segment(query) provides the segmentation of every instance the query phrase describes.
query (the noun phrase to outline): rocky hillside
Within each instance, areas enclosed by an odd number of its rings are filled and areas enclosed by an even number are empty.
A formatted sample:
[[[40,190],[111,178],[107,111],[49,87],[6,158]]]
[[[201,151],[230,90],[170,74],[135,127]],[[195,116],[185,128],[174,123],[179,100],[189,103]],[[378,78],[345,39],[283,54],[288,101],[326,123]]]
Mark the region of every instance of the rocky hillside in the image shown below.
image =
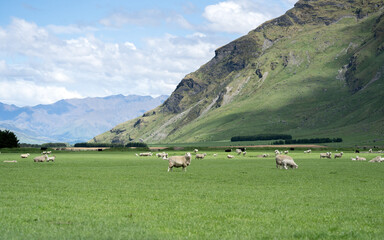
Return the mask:
[[[59,101],[53,104],[45,105],[39,105],[32,107],[20,107],[0,103],[0,129],[8,129],[15,132],[20,142],[33,143],[62,142],[74,143],[86,141],[96,135],[106,131],[117,124],[142,115],[146,111],[163,103],[168,96],[162,96],[155,98],[148,96],[142,96],[132,95],[128,96],[118,95],[101,98],[69,99]]]
[[[382,0],[300,0],[284,15],[263,24],[242,37],[216,50],[214,58],[195,72],[188,74],[179,84],[173,93],[162,105],[131,121],[125,122],[107,132],[92,139],[91,142],[127,142],[130,138],[141,138],[150,143],[159,142],[193,142],[226,140],[237,135],[251,135],[261,133],[286,133],[298,138],[307,137],[342,137],[346,142],[357,143],[384,142],[384,95],[381,90],[384,85],[384,4]]]

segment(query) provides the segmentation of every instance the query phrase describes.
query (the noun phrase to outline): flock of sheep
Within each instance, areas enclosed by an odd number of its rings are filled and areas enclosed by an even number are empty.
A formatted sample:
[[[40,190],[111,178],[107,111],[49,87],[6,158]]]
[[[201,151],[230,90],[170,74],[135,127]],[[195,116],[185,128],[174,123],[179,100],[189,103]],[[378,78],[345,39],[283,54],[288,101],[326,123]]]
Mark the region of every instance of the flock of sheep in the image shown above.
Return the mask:
[[[157,157],[167,160],[169,164],[168,168],[168,172],[173,170],[174,167],[178,168],[182,167],[185,172],[186,168],[191,164],[192,156],[189,152],[182,156],[171,156],[169,157],[168,153],[163,152],[161,153],[157,153],[156,156]],[[277,168],[289,169],[288,168],[294,169],[298,168],[298,166],[293,159],[289,154],[288,150],[283,151],[275,150],[276,169]],[[50,157],[51,151],[45,151],[41,155],[34,158],[34,162],[54,162],[56,157],[54,156]],[[195,159],[203,159],[208,155],[205,153],[199,154],[198,149],[194,149]],[[241,155],[245,156],[247,152],[245,148],[237,148],[235,151],[237,155]],[[325,153],[320,153],[320,158],[332,158],[332,152],[327,152]],[[378,156],[368,162],[384,162],[384,157]],[[146,152],[135,155],[139,157],[153,156],[153,152]],[[351,158],[352,161],[366,161],[366,158],[357,156],[355,158]],[[343,152],[333,154],[335,159],[338,158],[342,158]],[[22,158],[27,158],[31,155],[28,153],[19,155]],[[269,157],[269,154],[265,153],[257,156],[264,158]],[[228,154],[226,158],[230,159],[236,158],[234,157],[236,156]],[[313,152],[309,149],[303,152],[306,154]],[[227,152],[232,152],[231,148],[224,151]],[[12,161],[3,161],[6,162],[18,162],[14,160]],[[373,153],[371,148],[368,153]],[[214,157],[217,157],[217,154],[213,154]]]
[[[54,154],[51,158],[49,155],[50,153],[51,155],[51,151],[45,151],[42,153],[43,154],[34,158],[34,162],[51,162],[49,161],[54,162],[56,157]],[[28,153],[24,154],[21,154],[20,157],[23,158],[27,158],[31,155]]]
[[[187,167],[191,164],[192,155],[188,152],[183,156],[173,156],[169,157],[167,153],[163,152],[161,153],[157,153],[156,156],[163,159],[168,161],[169,165],[168,168],[168,172],[173,170],[173,166],[177,168],[182,167],[185,172]],[[276,168],[280,168],[287,169],[289,168],[294,169],[298,168],[298,166],[290,155],[288,150],[283,151],[275,150],[275,154]],[[195,155],[195,159],[204,159],[207,155],[206,153],[198,154],[198,149],[194,150]],[[236,154],[245,156],[247,152],[245,148],[239,148],[235,150]],[[327,152],[325,153],[320,153],[320,158],[332,158],[332,152]],[[384,162],[384,158],[377,156],[368,162]],[[154,155],[150,152],[136,154],[137,157],[150,156]],[[333,154],[335,159],[338,158],[342,158],[343,152]],[[363,161],[367,159],[357,156],[356,158],[352,158],[352,160]],[[265,153],[257,156],[264,158],[268,157],[270,155]],[[232,159],[236,156],[228,154],[227,157],[228,159]],[[312,151],[309,149],[304,151],[305,154],[310,154]],[[224,151],[227,152],[232,152],[231,148]],[[216,153],[212,156],[217,157]],[[368,152],[372,153],[372,149]]]

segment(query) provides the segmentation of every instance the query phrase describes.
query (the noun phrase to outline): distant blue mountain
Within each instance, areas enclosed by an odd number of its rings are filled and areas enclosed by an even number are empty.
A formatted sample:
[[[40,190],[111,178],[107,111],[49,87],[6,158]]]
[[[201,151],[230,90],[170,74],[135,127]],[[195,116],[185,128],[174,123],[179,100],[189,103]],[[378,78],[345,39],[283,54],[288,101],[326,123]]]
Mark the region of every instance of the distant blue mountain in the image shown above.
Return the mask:
[[[143,114],[147,111],[161,105],[169,96],[162,96],[155,98],[148,96],[128,95],[130,96],[117,95],[100,98],[71,99],[61,100],[53,104],[45,105],[39,105],[31,107],[19,107],[0,103],[0,129],[7,129],[13,131],[22,143],[31,143],[62,142],[72,143],[88,141],[95,136],[109,130],[118,124],[137,117]]]

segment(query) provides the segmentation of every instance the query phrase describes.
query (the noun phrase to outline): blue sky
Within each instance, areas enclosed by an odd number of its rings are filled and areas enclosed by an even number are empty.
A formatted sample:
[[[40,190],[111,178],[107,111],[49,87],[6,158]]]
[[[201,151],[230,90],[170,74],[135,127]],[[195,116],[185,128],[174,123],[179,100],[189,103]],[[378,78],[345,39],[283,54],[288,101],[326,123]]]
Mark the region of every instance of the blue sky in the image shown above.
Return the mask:
[[[157,1],[143,0],[139,1],[105,0],[100,1],[80,0],[75,1],[21,0],[0,0],[0,102],[20,106],[29,106],[39,104],[48,104],[66,98],[100,97],[116,94],[133,94],[157,96],[163,94],[170,94],[185,75],[196,70],[214,56],[214,50],[245,34],[262,23],[283,14],[294,5],[295,0],[221,0],[191,1],[173,0]]]

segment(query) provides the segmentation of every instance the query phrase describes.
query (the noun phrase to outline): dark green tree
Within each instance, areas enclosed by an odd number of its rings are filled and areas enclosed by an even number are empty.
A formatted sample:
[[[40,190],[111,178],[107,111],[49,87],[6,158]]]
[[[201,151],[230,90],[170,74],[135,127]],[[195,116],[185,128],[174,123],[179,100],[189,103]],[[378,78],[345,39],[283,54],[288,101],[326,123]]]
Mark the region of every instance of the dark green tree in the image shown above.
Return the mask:
[[[15,148],[19,147],[19,141],[14,133],[8,130],[0,130],[0,148]]]

